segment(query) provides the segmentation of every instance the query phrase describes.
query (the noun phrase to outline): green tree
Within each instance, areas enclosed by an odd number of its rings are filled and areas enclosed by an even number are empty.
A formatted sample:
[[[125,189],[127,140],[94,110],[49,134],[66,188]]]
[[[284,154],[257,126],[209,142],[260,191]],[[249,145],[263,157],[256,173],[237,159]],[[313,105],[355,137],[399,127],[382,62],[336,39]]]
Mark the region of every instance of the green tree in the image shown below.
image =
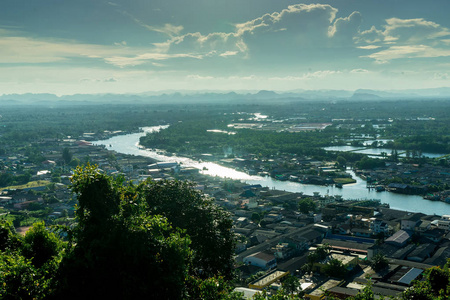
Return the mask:
[[[72,152],[71,154],[70,149],[66,147],[66,148],[63,149],[62,153],[62,157],[65,164],[69,164],[71,162],[73,154],[72,156]]]
[[[450,282],[449,280],[450,274],[448,269],[448,265],[443,269],[439,267],[433,267],[428,270],[427,271],[427,278],[430,285],[432,291],[435,296],[439,295],[442,293],[446,294],[446,295],[450,296],[449,290],[448,290]]]
[[[77,158],[76,157],[74,158],[70,161],[69,166],[73,167],[74,168],[80,165],[81,163],[81,161]]]
[[[8,253],[0,252],[0,299],[46,299],[51,293],[49,286],[50,286],[50,279],[43,276],[39,269],[35,268],[30,260],[16,253]]]
[[[338,163],[338,167],[341,168],[345,169],[345,168],[347,164],[347,160],[342,156],[338,156],[336,159],[337,163]]]
[[[96,298],[135,299],[148,297],[178,299],[182,297],[191,254],[189,237],[171,226],[165,217],[151,214],[146,201],[133,185],[124,185],[120,178],[115,180],[101,173],[93,166],[88,165],[85,169],[77,168],[73,178],[73,190],[78,196],[79,206],[77,210],[78,225],[71,233],[71,245],[61,263],[58,276],[60,279],[56,297],[79,299],[83,297]]]
[[[401,295],[401,299],[404,300],[409,300],[413,299],[422,300],[436,300],[436,299],[433,295],[433,293],[431,292],[429,283],[425,281],[421,282],[417,282],[411,287],[405,290]]]
[[[13,225],[10,221],[1,218],[0,223],[0,251],[14,251],[18,249],[21,245],[21,241],[19,237],[16,233],[15,229]]]
[[[52,259],[58,255],[60,250],[62,247],[62,242],[57,238],[55,234],[47,230],[43,221],[36,223],[27,231],[23,240],[22,251],[25,258],[30,259],[35,267],[39,268]]]
[[[387,259],[383,254],[379,253],[375,255],[374,255],[370,261],[368,262],[374,271],[378,272],[386,268],[389,264],[388,260]]]
[[[149,181],[137,188],[145,199],[152,214],[159,214],[165,216],[174,227],[183,229],[190,238],[192,242],[191,247],[193,251],[193,271],[196,276],[207,277],[221,275],[228,279],[232,277],[233,256],[235,244],[234,234],[231,230],[232,226],[232,221],[229,213],[213,203],[212,199],[204,196],[199,192],[193,189],[191,184],[187,182],[173,181],[161,181]]]
[[[192,276],[187,279],[188,292],[185,299],[219,300],[236,300],[243,299],[243,294],[233,291],[234,287],[227,281],[222,277],[211,277],[206,279],[202,279]]]
[[[327,276],[339,278],[345,278],[348,272],[346,268],[340,260],[336,259],[330,259],[327,263],[323,268],[323,271]]]
[[[384,160],[378,159],[377,158],[363,157],[360,161],[356,163],[357,168],[360,169],[372,169],[385,166],[385,164]]]
[[[259,224],[258,223],[260,222],[261,218],[260,214],[256,213],[258,212],[253,212],[251,218],[252,222]]]
[[[301,293],[301,285],[299,280],[297,277],[290,275],[288,275],[282,282],[282,289],[284,293],[289,295],[293,294],[297,294]]]
[[[322,260],[326,258],[330,252],[330,248],[329,244],[324,244],[322,245],[317,247],[315,251],[318,260]]]
[[[305,214],[309,213],[311,211],[316,211],[317,207],[314,201],[310,198],[303,198],[305,199],[301,199],[298,204],[299,211]]]
[[[188,281],[195,276],[199,280],[208,280],[215,274],[222,274],[226,278],[231,274],[232,258],[234,247],[234,236],[231,230],[231,221],[228,214],[198,192],[192,189],[189,183],[175,181],[145,182],[137,186],[125,183],[122,178],[114,179],[102,173],[92,165],[84,168],[77,168],[72,178],[73,190],[78,197],[79,205],[76,211],[78,226],[69,232],[71,242],[66,255],[62,260],[58,277],[61,278],[56,297],[69,296],[75,298],[88,297],[101,298],[107,297],[129,299],[150,297],[176,299],[188,296],[190,291]]]

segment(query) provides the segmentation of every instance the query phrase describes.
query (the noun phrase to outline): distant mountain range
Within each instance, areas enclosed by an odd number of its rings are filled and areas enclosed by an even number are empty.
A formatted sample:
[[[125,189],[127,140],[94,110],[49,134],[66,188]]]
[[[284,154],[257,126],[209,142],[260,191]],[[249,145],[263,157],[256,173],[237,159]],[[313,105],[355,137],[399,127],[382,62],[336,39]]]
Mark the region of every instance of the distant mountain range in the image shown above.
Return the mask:
[[[355,91],[341,90],[311,90],[275,91],[266,90],[254,91],[233,91],[229,92],[219,91],[187,91],[189,90],[151,92],[136,94],[80,94],[59,96],[52,94],[34,94],[30,93],[22,94],[8,94],[0,96],[0,105],[41,104],[83,104],[106,103],[145,103],[190,102],[210,103],[229,101],[237,102],[242,101],[292,101],[325,100],[359,100],[364,101],[377,100],[416,99],[447,98],[450,99],[450,87],[444,87],[440,88],[399,90],[391,90],[385,91],[365,89],[359,89]]]

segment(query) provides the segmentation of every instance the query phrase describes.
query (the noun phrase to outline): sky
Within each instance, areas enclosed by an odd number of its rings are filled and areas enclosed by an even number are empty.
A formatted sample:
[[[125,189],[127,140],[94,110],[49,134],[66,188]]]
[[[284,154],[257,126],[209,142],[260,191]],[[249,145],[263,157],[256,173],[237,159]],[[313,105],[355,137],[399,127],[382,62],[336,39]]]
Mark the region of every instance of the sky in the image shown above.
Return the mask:
[[[371,89],[381,90],[450,87],[450,0],[339,0],[317,1],[261,0],[53,0],[0,0],[0,94],[23,93],[53,93],[59,95],[83,93],[138,93],[167,90],[266,90],[283,91],[305,89],[337,89],[342,90]]]

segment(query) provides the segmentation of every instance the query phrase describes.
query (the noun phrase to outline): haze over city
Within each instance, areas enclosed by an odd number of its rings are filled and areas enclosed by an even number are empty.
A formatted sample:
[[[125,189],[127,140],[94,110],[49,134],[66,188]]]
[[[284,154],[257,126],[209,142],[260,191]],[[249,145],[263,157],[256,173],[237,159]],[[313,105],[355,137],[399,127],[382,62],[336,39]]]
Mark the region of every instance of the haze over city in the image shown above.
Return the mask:
[[[136,93],[165,90],[256,90],[265,89],[279,91],[302,89],[376,89],[380,90],[449,87],[450,45],[450,2],[445,0],[427,1],[357,1],[339,0],[327,1],[245,0],[209,1],[203,0],[139,1],[49,1],[3,0],[0,12],[0,89],[2,94],[21,93],[51,93],[62,95],[81,93]]]

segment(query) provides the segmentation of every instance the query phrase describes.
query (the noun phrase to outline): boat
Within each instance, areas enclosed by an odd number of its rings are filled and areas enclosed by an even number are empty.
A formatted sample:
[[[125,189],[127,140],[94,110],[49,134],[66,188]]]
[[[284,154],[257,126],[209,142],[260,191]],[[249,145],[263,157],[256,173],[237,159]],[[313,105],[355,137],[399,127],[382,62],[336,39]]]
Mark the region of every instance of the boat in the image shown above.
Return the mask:
[[[335,183],[335,187],[338,188],[343,188],[343,185],[340,183]]]

